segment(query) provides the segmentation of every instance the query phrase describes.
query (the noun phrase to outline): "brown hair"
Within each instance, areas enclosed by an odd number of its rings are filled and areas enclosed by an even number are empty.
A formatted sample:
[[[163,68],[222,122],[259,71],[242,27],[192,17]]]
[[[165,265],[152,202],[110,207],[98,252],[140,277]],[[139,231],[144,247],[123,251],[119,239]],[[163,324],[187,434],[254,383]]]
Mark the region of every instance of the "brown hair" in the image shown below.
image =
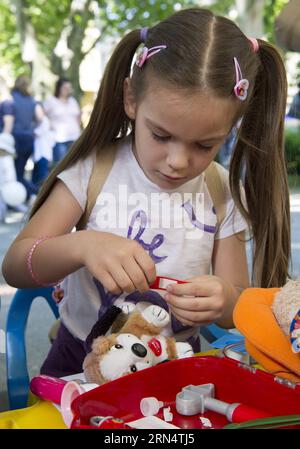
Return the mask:
[[[143,69],[133,66],[132,87],[137,100],[145,95],[151,75],[169,87],[192,92],[205,90],[214,96],[231,99],[237,110],[236,120],[242,118],[230,169],[230,184],[234,200],[251,227],[254,244],[253,272],[256,286],[270,287],[283,285],[286,281],[290,256],[290,233],[289,196],[284,151],[283,130],[287,89],[285,70],[280,55],[273,46],[259,39],[259,51],[255,53],[251,43],[233,21],[223,17],[215,16],[212,12],[199,8],[191,8],[177,12],[148,30],[145,46],[149,47],[164,44],[168,47],[148,60]],[[131,127],[130,121],[125,113],[123,105],[123,80],[130,75],[133,57],[141,41],[139,29],[126,34],[114,51],[106,68],[88,126],[66,156],[54,170],[42,188],[31,213],[31,217],[46,199],[56,180],[57,174],[79,160],[85,158],[96,148],[98,152],[117,139],[125,137]],[[234,97],[233,90],[235,80],[234,57],[238,59],[243,75],[250,83],[247,100],[243,102]],[[245,169],[246,210],[241,197],[240,182]]]
[[[16,78],[13,90],[15,90],[21,93],[26,96],[30,96],[31,95],[30,88],[30,83],[31,85],[29,78],[25,75],[21,75]]]

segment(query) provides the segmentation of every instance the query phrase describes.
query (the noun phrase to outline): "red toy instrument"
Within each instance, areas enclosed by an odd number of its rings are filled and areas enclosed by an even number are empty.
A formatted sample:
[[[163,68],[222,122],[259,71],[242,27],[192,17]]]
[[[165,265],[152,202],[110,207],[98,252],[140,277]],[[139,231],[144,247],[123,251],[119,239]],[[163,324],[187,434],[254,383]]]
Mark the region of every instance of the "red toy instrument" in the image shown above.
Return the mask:
[[[184,284],[188,282],[172,278],[166,277],[158,276],[153,283],[149,286],[151,290],[152,289],[155,289],[166,290],[167,285],[174,284]]]
[[[71,427],[76,428],[90,428],[92,416],[108,416],[120,419],[125,424],[143,417],[140,410],[140,401],[146,397],[154,397],[163,402],[165,406],[169,406],[173,416],[172,424],[183,429],[199,429],[203,427],[200,417],[207,417],[211,422],[213,428],[222,428],[230,422],[225,415],[206,408],[203,413],[197,412],[193,415],[189,416],[178,413],[176,409],[176,395],[184,388],[189,385],[201,385],[211,383],[215,386],[214,396],[217,400],[232,404],[243,404],[236,411],[250,410],[251,414],[246,416],[245,419],[253,418],[253,412],[259,412],[257,416],[276,416],[300,414],[300,388],[294,385],[291,389],[290,384],[267,373],[257,369],[251,368],[234,360],[210,356],[174,360],[134,373],[98,387],[78,397],[72,402],[71,407],[74,418]],[[162,407],[156,416],[163,419],[163,412]]]

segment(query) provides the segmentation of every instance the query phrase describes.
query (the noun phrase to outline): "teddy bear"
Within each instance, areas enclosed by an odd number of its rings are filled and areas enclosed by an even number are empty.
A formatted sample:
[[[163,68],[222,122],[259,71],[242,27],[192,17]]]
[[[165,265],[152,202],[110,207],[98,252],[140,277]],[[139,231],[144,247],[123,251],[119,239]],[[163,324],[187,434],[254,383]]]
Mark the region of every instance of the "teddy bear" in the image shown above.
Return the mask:
[[[118,318],[118,322],[120,323],[118,331],[115,331],[117,325],[110,327],[114,332],[108,335],[103,335],[91,339],[91,335],[95,337],[95,328],[89,338],[91,345],[91,349],[86,356],[83,363],[83,369],[87,382],[95,383],[100,385],[126,375],[158,364],[172,359],[190,357],[194,355],[192,347],[188,342],[178,342],[172,337],[166,337],[161,334],[162,329],[169,323],[170,317],[169,313],[161,307],[156,305],[149,305],[142,311],[138,310],[133,304],[124,304],[118,307],[113,306],[112,314]]]
[[[278,323],[285,335],[289,337],[292,344],[292,351],[296,353],[300,352],[300,277],[295,280],[289,280],[274,297],[273,303],[271,307]]]

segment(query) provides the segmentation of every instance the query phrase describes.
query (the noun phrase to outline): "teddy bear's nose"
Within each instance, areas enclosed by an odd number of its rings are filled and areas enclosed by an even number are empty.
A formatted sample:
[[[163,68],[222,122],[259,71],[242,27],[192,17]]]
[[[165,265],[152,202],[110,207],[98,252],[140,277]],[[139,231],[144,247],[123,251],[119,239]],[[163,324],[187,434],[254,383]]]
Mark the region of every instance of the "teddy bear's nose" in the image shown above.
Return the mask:
[[[142,358],[146,356],[147,354],[147,350],[143,345],[139,343],[136,343],[132,345],[131,349],[133,353],[137,356]]]

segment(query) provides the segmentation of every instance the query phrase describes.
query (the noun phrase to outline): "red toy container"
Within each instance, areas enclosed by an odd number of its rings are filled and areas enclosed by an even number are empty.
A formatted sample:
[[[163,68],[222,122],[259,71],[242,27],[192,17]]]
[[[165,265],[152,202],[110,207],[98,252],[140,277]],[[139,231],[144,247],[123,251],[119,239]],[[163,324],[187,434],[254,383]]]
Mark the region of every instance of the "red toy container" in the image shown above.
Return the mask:
[[[221,428],[229,423],[225,416],[211,411],[191,416],[184,416],[177,413],[175,405],[176,394],[184,387],[191,384],[196,385],[211,383],[215,384],[215,398],[230,403],[238,403],[264,411],[271,416],[300,414],[300,388],[294,384],[279,379],[270,374],[229,359],[212,356],[204,356],[170,361],[121,378],[103,385],[76,398],[71,405],[74,416],[71,428],[90,428],[90,418],[94,416],[110,416],[121,419],[126,423],[143,417],[140,411],[140,402],[142,398],[152,396],[163,402],[165,406],[170,406],[173,417],[172,424],[182,429],[199,429],[203,427],[198,416],[205,416],[211,421],[213,428]],[[163,419],[162,407],[157,416]]]

